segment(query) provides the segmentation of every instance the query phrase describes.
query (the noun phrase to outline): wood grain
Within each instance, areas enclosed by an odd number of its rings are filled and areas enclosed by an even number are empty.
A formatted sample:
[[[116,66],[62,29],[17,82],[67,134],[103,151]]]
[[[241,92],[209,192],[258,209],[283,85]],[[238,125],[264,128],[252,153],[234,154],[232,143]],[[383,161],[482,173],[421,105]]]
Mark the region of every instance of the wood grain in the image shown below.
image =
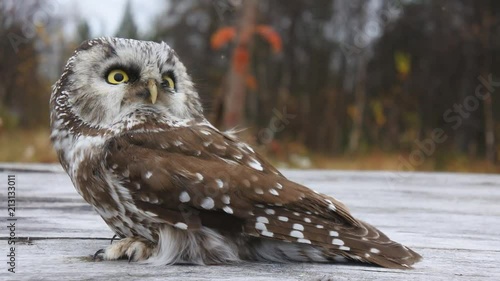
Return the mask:
[[[476,174],[420,173],[326,171],[287,170],[283,172],[291,179],[324,193],[332,195],[346,204],[354,215],[378,227],[393,239],[411,247],[425,258],[411,270],[392,270],[364,265],[342,264],[276,264],[246,263],[224,266],[153,266],[123,261],[115,262],[91,262],[88,257],[97,250],[108,245],[113,234],[95,212],[77,194],[68,177],[57,165],[22,165],[0,164],[0,182],[4,188],[0,192],[0,216],[5,225],[7,216],[6,188],[7,174],[15,174],[17,179],[16,235],[19,239],[16,250],[16,274],[7,273],[6,255],[8,251],[6,227],[2,225],[0,233],[0,280],[157,280],[425,280],[500,280],[500,176]]]

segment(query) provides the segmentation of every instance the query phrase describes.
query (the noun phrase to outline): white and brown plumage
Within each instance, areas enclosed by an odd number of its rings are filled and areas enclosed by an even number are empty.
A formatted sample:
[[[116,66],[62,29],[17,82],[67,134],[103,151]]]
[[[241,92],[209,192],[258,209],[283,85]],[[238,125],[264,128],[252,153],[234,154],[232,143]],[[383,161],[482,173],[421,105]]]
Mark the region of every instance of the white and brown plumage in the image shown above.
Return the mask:
[[[392,268],[407,268],[420,259],[419,255],[406,247],[391,240],[376,228],[353,217],[342,203],[331,197],[313,191],[286,178],[245,143],[216,129],[204,118],[198,96],[184,67],[168,44],[112,38],[100,38],[84,42],[69,60],[59,81],[55,84],[51,98],[51,137],[61,163],[71,178],[77,190],[95,209],[114,232],[123,238],[109,246],[100,254],[104,260],[112,260],[120,258],[164,264],[184,263],[205,264],[217,264],[245,260],[317,262],[332,262],[342,257]]]

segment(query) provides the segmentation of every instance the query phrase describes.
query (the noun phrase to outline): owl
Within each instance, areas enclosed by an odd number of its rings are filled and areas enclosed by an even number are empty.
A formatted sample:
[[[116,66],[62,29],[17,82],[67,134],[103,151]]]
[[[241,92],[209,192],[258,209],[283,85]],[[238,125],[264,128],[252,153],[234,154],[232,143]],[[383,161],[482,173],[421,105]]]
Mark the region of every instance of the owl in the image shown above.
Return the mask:
[[[421,258],[416,252],[390,239],[376,228],[352,216],[346,206],[334,198],[314,191],[288,179],[248,145],[230,133],[219,131],[204,116],[198,94],[184,66],[174,51],[167,44],[116,38],[98,38],[82,43],[68,61],[60,78],[53,87],[50,103],[51,111],[51,140],[61,163],[78,192],[95,210],[112,230],[121,239],[96,252],[95,257],[101,260],[125,259],[162,265],[183,263],[204,265],[232,263],[245,260],[273,262],[307,262],[332,263],[343,260],[351,260],[373,264],[389,268],[409,268]]]

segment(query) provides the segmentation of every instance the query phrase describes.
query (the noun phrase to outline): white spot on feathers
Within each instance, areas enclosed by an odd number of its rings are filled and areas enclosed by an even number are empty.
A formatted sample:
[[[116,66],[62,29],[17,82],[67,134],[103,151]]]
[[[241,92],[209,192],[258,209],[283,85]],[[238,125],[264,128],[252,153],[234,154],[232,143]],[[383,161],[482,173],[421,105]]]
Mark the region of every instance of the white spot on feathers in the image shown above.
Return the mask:
[[[376,248],[372,248],[371,247],[370,252],[377,254],[381,253],[380,252],[380,250]]]
[[[213,208],[215,204],[213,199],[209,197],[204,198],[201,202],[201,207],[208,210],[208,209],[212,209]]]
[[[222,202],[225,204],[230,204],[230,197],[227,195],[223,195],[221,198]]]
[[[261,222],[257,222],[255,225],[255,227],[257,230],[261,230],[263,231],[267,230],[267,228],[265,224]]]
[[[149,211],[145,211],[145,215],[146,214],[150,216],[157,217],[158,215],[154,213]]]
[[[263,171],[263,168],[260,162],[259,162],[255,159],[254,158],[250,158],[248,162],[248,165],[254,169],[259,171]]]
[[[149,203],[156,204],[158,204],[160,201],[158,198],[153,195],[152,194],[152,198],[149,198]]]
[[[248,151],[252,153],[254,153],[254,151],[251,147],[244,143],[239,143],[238,146],[242,148],[244,148]]]
[[[204,177],[203,176],[202,174],[198,173],[195,174],[199,181],[202,181]]]
[[[255,188],[254,191],[256,194],[264,194],[263,190],[260,188]]]
[[[304,218],[304,221],[308,223],[311,223],[311,219],[309,218]]]
[[[290,232],[290,236],[300,239],[300,238],[304,238],[303,233],[300,231],[294,230]]]
[[[275,210],[271,209],[267,209],[266,208],[265,213],[269,215],[274,215],[275,214]]]
[[[219,188],[223,188],[224,184],[222,180],[220,179],[216,179],[215,181],[217,185]]]
[[[344,246],[340,246],[339,249],[345,251],[350,251],[350,247]]]
[[[208,135],[212,134],[208,131],[204,130],[200,130],[200,134],[201,133],[208,136]]]
[[[242,181],[242,182],[244,186],[249,187],[251,186],[251,184],[249,180],[245,179]]]
[[[277,192],[275,189],[270,189],[269,192],[270,193],[273,195],[278,196],[279,196],[278,190]]]
[[[179,196],[179,200],[184,203],[187,202],[191,201],[190,200],[190,197],[188,193],[186,191],[182,191],[184,192],[181,192]]]
[[[262,230],[261,235],[269,237],[273,237],[274,235],[273,233],[266,230],[267,231],[263,231]]]
[[[328,207],[330,210],[335,211],[336,211],[336,207],[332,204],[329,204]]]
[[[318,225],[320,224],[316,225],[316,228],[321,229],[325,228],[324,227],[323,225]]]
[[[268,224],[269,222],[268,218],[260,216],[256,218],[257,222],[260,222]]]
[[[224,146],[213,143],[213,147],[214,147],[219,150],[225,150],[226,148],[226,146]]]
[[[278,220],[285,222],[287,222],[289,220],[288,217],[282,216],[278,216]]]
[[[311,241],[307,239],[305,239],[301,238],[297,240],[298,243],[311,244]]]
[[[297,230],[302,231],[304,230],[304,226],[300,224],[294,223],[292,227],[293,229]]]
[[[246,149],[253,153],[255,153],[255,152],[249,145],[245,144]]]
[[[151,171],[147,171],[144,176],[145,176],[146,179],[148,179],[152,177],[153,173]]]
[[[223,209],[226,213],[231,214],[233,214],[233,210],[232,208],[228,206],[224,206]]]
[[[330,230],[329,235],[333,237],[338,237],[339,235],[340,234],[336,231],[331,231]]]
[[[280,190],[284,187],[279,183],[276,183],[276,185],[275,185],[277,189],[281,189]]]
[[[335,239],[332,240],[332,244],[334,245],[338,245],[340,246],[344,245],[344,241],[340,239],[335,238]]]
[[[187,224],[180,222],[177,223],[173,225],[176,226],[174,227],[185,230],[189,228],[188,227]]]

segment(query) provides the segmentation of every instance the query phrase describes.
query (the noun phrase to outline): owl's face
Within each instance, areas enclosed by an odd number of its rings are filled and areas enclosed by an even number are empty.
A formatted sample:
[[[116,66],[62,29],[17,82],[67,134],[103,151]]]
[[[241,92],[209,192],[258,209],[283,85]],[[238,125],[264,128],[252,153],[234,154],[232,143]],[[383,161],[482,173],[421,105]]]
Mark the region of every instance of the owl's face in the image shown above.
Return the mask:
[[[183,64],[179,60],[174,51],[165,43],[160,43],[114,38],[100,38],[82,43],[66,66],[66,75],[62,76],[60,84],[63,89],[68,92],[68,102],[74,113],[87,123],[99,127],[109,126],[120,121],[128,114],[137,110],[146,109],[167,118],[180,119],[191,119],[202,115],[202,108],[197,94]]]

